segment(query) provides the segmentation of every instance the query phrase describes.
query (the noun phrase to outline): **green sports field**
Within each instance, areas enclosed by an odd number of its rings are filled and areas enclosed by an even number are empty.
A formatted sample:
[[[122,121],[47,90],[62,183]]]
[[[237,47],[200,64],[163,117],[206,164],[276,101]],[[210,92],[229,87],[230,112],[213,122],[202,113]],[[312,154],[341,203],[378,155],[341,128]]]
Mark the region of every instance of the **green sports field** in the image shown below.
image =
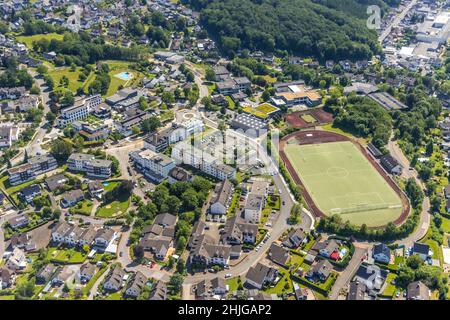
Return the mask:
[[[381,226],[395,220],[401,215],[402,209],[401,199],[376,170],[367,160],[357,147],[352,142],[332,142],[334,143],[313,144],[307,145],[289,144],[285,145],[285,152],[289,160],[296,171],[314,202],[326,215],[341,214],[344,221],[348,220],[353,224],[360,225],[364,223],[370,227]]]

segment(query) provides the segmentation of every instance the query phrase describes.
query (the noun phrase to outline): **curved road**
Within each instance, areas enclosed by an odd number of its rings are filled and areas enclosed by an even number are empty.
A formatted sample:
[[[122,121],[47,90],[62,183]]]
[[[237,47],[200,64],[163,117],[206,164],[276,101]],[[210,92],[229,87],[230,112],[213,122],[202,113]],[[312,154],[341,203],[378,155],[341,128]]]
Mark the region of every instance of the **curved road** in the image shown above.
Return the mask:
[[[426,234],[430,226],[431,219],[430,210],[430,203],[429,198],[425,195],[422,205],[422,210],[418,226],[414,232],[406,238],[395,242],[400,245],[411,246],[413,242],[421,240]],[[404,169],[402,176],[407,179],[411,178],[415,179],[417,184],[425,191],[425,186],[423,182],[419,179],[418,174],[416,170],[410,170],[410,163],[398,145],[396,141],[395,142],[391,136],[391,138],[388,144],[388,149],[392,156],[400,162]]]

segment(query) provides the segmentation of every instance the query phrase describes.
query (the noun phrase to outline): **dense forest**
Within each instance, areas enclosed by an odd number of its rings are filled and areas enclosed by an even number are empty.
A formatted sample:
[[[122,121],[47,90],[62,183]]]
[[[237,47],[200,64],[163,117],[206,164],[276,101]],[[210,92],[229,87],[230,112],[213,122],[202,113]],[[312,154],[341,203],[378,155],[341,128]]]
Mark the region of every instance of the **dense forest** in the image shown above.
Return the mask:
[[[367,7],[366,0],[240,0],[181,0],[201,12],[200,21],[217,41],[225,54],[232,56],[240,49],[244,48],[269,52],[274,52],[278,49],[301,55],[314,56],[322,60],[327,59],[366,59],[381,52],[377,39],[376,31],[366,28]],[[379,4],[383,11],[387,9],[387,1],[377,0],[370,4]],[[399,1],[388,1],[395,3]]]

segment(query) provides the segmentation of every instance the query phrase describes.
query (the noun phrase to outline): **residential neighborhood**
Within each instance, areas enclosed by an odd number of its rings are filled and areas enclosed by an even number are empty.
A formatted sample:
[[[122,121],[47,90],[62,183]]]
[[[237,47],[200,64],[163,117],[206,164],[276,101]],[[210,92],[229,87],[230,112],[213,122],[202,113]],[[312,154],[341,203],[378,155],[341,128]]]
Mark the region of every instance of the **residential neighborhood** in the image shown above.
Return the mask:
[[[450,2],[417,0],[384,1],[380,27],[341,42],[353,43],[352,51],[332,38],[312,38],[306,33],[296,41],[300,20],[292,23],[297,27],[273,38],[268,30],[237,26],[234,15],[217,18],[218,12],[228,12],[229,0],[217,4],[167,0],[130,1],[0,0],[0,300],[449,300],[450,250],[450,56],[449,52]],[[311,27],[316,25],[315,15],[351,24],[357,34],[366,18],[351,17],[338,5],[315,0]],[[242,13],[251,5],[266,10],[267,1],[242,1]],[[274,6],[277,17],[287,8]],[[366,5],[356,1],[356,12]],[[217,22],[227,26],[217,33]]]

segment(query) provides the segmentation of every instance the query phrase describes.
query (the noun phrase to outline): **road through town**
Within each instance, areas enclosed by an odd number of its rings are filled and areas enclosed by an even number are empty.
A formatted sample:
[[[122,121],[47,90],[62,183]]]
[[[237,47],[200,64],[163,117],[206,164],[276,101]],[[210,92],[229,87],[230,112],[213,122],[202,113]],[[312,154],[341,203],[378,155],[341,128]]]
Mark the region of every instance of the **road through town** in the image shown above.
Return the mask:
[[[430,203],[429,198],[425,196],[422,205],[422,210],[420,215],[420,219],[417,227],[415,231],[410,235],[406,238],[405,238],[395,242],[400,245],[411,246],[413,242],[421,240],[426,234],[429,228],[431,220],[430,209]],[[421,180],[419,179],[417,171],[414,169],[410,169],[410,165],[409,161],[403,153],[398,144],[392,137],[388,143],[388,149],[391,155],[396,159],[397,159],[404,169],[403,172],[403,178],[407,179],[411,178],[415,179],[417,184],[425,191],[425,186]]]

